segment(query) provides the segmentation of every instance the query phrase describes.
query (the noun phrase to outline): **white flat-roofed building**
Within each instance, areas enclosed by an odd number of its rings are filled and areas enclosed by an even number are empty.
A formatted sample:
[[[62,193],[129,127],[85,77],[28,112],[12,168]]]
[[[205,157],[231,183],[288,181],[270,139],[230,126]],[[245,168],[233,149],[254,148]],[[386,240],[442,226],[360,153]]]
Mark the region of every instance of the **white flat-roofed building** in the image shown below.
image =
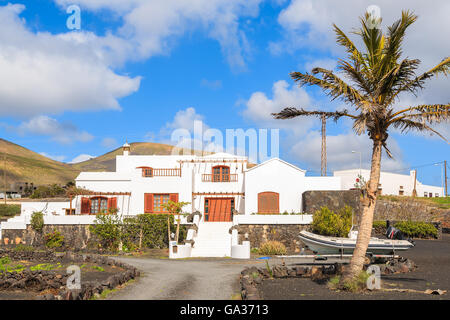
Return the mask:
[[[385,172],[381,172],[380,179],[378,189],[381,195],[398,195],[411,196],[414,188],[415,171],[411,170],[409,175]],[[348,170],[333,171],[334,177],[341,177],[342,190],[346,190],[353,189],[358,182],[358,178],[360,174],[365,181],[368,182],[370,175],[370,170],[361,169],[352,169]],[[423,184],[416,179],[416,191],[418,197],[441,197],[445,195],[442,187],[427,185]]]

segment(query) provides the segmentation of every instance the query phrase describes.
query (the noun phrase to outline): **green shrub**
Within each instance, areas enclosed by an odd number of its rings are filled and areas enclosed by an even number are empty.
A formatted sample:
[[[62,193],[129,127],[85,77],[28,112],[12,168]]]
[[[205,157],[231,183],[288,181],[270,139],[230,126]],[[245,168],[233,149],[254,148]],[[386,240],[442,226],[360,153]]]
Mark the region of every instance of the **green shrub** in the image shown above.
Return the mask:
[[[428,222],[408,221],[400,221],[394,223],[393,226],[402,232],[405,236],[413,238],[438,238],[438,231],[434,224]],[[373,227],[377,233],[382,233],[383,235],[386,231],[386,221],[373,221]]]
[[[33,229],[38,232],[42,232],[44,225],[44,220],[43,213],[41,212],[33,212],[30,223],[32,228]]]
[[[140,243],[142,248],[168,248],[168,237],[167,214],[141,214],[134,217],[125,218],[122,223],[117,215],[97,215],[94,225],[90,225],[90,230],[99,238],[101,247],[116,251],[122,241],[122,250],[127,251],[133,251],[138,249]],[[180,226],[179,242],[185,239],[187,231],[185,226]],[[171,230],[175,230],[174,215],[169,215],[170,226]]]
[[[51,198],[65,196],[65,189],[60,186],[56,184],[52,184],[54,185],[42,186],[38,186],[33,192],[30,197],[31,198],[35,199],[40,198]]]
[[[34,248],[31,246],[22,244],[18,244],[13,250],[17,252],[30,252],[34,251]]]
[[[431,223],[422,222],[408,221],[401,221],[394,224],[394,227],[403,232],[406,236],[410,237],[421,238],[438,238],[438,231],[435,226]]]
[[[9,217],[11,217],[17,215],[21,213],[21,207],[20,205],[16,205],[0,204],[0,216]]]
[[[168,215],[164,214],[140,214],[135,217],[124,219],[124,224],[123,241],[128,247],[132,247],[131,243],[137,245],[141,242],[142,247],[149,248],[168,248],[168,231],[167,221]],[[185,226],[180,226],[179,243],[185,239],[187,231]],[[173,215],[169,215],[170,227],[171,230],[175,230],[174,217]]]
[[[62,247],[64,241],[64,237],[60,232],[56,231],[54,231],[54,232],[46,234],[44,237],[44,239],[46,247],[51,248],[58,248]]]
[[[313,214],[312,230],[313,232],[321,235],[330,236],[346,237],[351,229],[352,223],[352,217],[353,209],[348,206],[343,207],[345,208],[340,209],[338,213],[331,211],[328,207],[324,206]]]
[[[112,250],[116,250],[121,240],[121,223],[120,218],[116,215],[110,215],[100,214],[96,216],[94,225],[90,225],[90,231],[96,235],[99,238],[101,247]]]
[[[286,248],[284,244],[278,241],[267,241],[261,245],[258,251],[259,254],[264,255],[285,255],[287,252]]]

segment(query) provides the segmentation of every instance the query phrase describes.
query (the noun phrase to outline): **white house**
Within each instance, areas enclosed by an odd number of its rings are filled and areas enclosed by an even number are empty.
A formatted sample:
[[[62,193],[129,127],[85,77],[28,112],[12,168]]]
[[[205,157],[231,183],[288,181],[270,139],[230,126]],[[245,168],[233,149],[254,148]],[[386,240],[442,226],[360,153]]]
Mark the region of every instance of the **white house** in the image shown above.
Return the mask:
[[[248,161],[247,157],[221,153],[204,156],[190,155],[130,155],[130,145],[124,144],[123,154],[116,157],[116,172],[83,172],[75,179],[77,187],[87,191],[64,203],[34,204],[37,209],[45,206],[44,217],[45,223],[71,224],[91,224],[99,212],[116,209],[121,216],[128,216],[142,214],[158,214],[167,212],[162,205],[170,200],[190,203],[182,209],[187,213],[198,212],[202,215],[194,215],[194,223],[199,227],[190,230],[186,239],[194,241],[178,248],[177,253],[171,252],[172,257],[204,256],[246,256],[249,252],[249,246],[245,244],[238,244],[236,231],[231,237],[229,230],[233,225],[244,224],[310,224],[312,219],[310,215],[280,215],[280,213],[300,213],[302,209],[302,194],[309,190],[341,190],[341,177],[305,177],[305,171],[276,157],[251,168],[247,168]],[[1,224],[2,228],[24,229],[31,216],[30,205],[26,205],[21,215]]]
[[[388,195],[400,195],[411,196],[415,185],[416,187],[417,196],[422,197],[442,197],[444,194],[443,188],[435,186],[425,185],[416,180],[415,182],[415,171],[411,170],[409,175],[400,174],[385,172],[381,172],[378,189],[381,194]],[[370,176],[370,170],[351,169],[349,170],[334,171],[333,173],[334,177],[341,177],[342,190],[346,190],[354,188],[359,179],[358,176],[361,175],[365,181],[368,181]]]

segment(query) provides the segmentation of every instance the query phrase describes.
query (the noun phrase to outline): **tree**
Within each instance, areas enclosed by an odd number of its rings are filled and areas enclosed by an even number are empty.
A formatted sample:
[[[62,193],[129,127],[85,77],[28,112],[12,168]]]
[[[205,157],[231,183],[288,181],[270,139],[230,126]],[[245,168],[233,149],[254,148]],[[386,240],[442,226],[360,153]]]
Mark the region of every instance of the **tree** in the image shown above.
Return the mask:
[[[416,21],[417,16],[408,11],[403,11],[400,19],[387,28],[387,33],[373,26],[373,18],[367,13],[361,19],[361,28],[353,33],[361,37],[364,48],[361,52],[345,33],[334,24],[334,30],[337,36],[337,43],[345,48],[348,58],[338,60],[337,70],[345,76],[340,78],[336,72],[319,67],[315,68],[309,73],[292,72],[289,76],[301,86],[312,85],[320,87],[332,100],[340,99],[352,107],[353,113],[346,110],[331,112],[306,110],[287,107],[278,113],[272,114],[276,119],[286,119],[302,116],[313,116],[331,118],[335,121],[345,117],[352,119],[354,132],[359,135],[367,133],[373,144],[370,177],[363,196],[362,204],[363,208],[356,245],[349,267],[342,279],[347,280],[355,279],[362,270],[366,252],[370,239],[379,182],[381,158],[383,147],[389,157],[393,157],[387,146],[388,130],[394,128],[403,133],[413,130],[435,134],[444,139],[432,126],[449,119],[450,104],[436,104],[398,107],[394,104],[399,100],[400,94],[417,94],[427,80],[440,74],[447,76],[450,72],[450,57],[443,59],[439,64],[420,75],[415,75],[420,62],[416,59],[402,58],[402,44],[407,28]]]
[[[182,212],[182,208],[186,205],[191,204],[188,202],[176,202],[169,200],[168,203],[162,205],[169,213],[173,215],[177,214],[178,216],[177,221],[176,236],[175,240],[178,244],[179,236],[179,231],[181,218],[180,216]],[[170,243],[170,220],[168,215],[168,237]]]

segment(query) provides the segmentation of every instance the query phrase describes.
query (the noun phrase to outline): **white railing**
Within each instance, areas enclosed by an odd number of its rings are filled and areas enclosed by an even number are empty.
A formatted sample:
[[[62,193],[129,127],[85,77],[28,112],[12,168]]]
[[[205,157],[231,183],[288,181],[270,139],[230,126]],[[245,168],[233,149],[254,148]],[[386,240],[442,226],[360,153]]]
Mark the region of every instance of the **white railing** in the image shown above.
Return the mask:
[[[303,215],[234,215],[233,220],[233,225],[244,224],[312,224],[312,215],[305,214]]]

